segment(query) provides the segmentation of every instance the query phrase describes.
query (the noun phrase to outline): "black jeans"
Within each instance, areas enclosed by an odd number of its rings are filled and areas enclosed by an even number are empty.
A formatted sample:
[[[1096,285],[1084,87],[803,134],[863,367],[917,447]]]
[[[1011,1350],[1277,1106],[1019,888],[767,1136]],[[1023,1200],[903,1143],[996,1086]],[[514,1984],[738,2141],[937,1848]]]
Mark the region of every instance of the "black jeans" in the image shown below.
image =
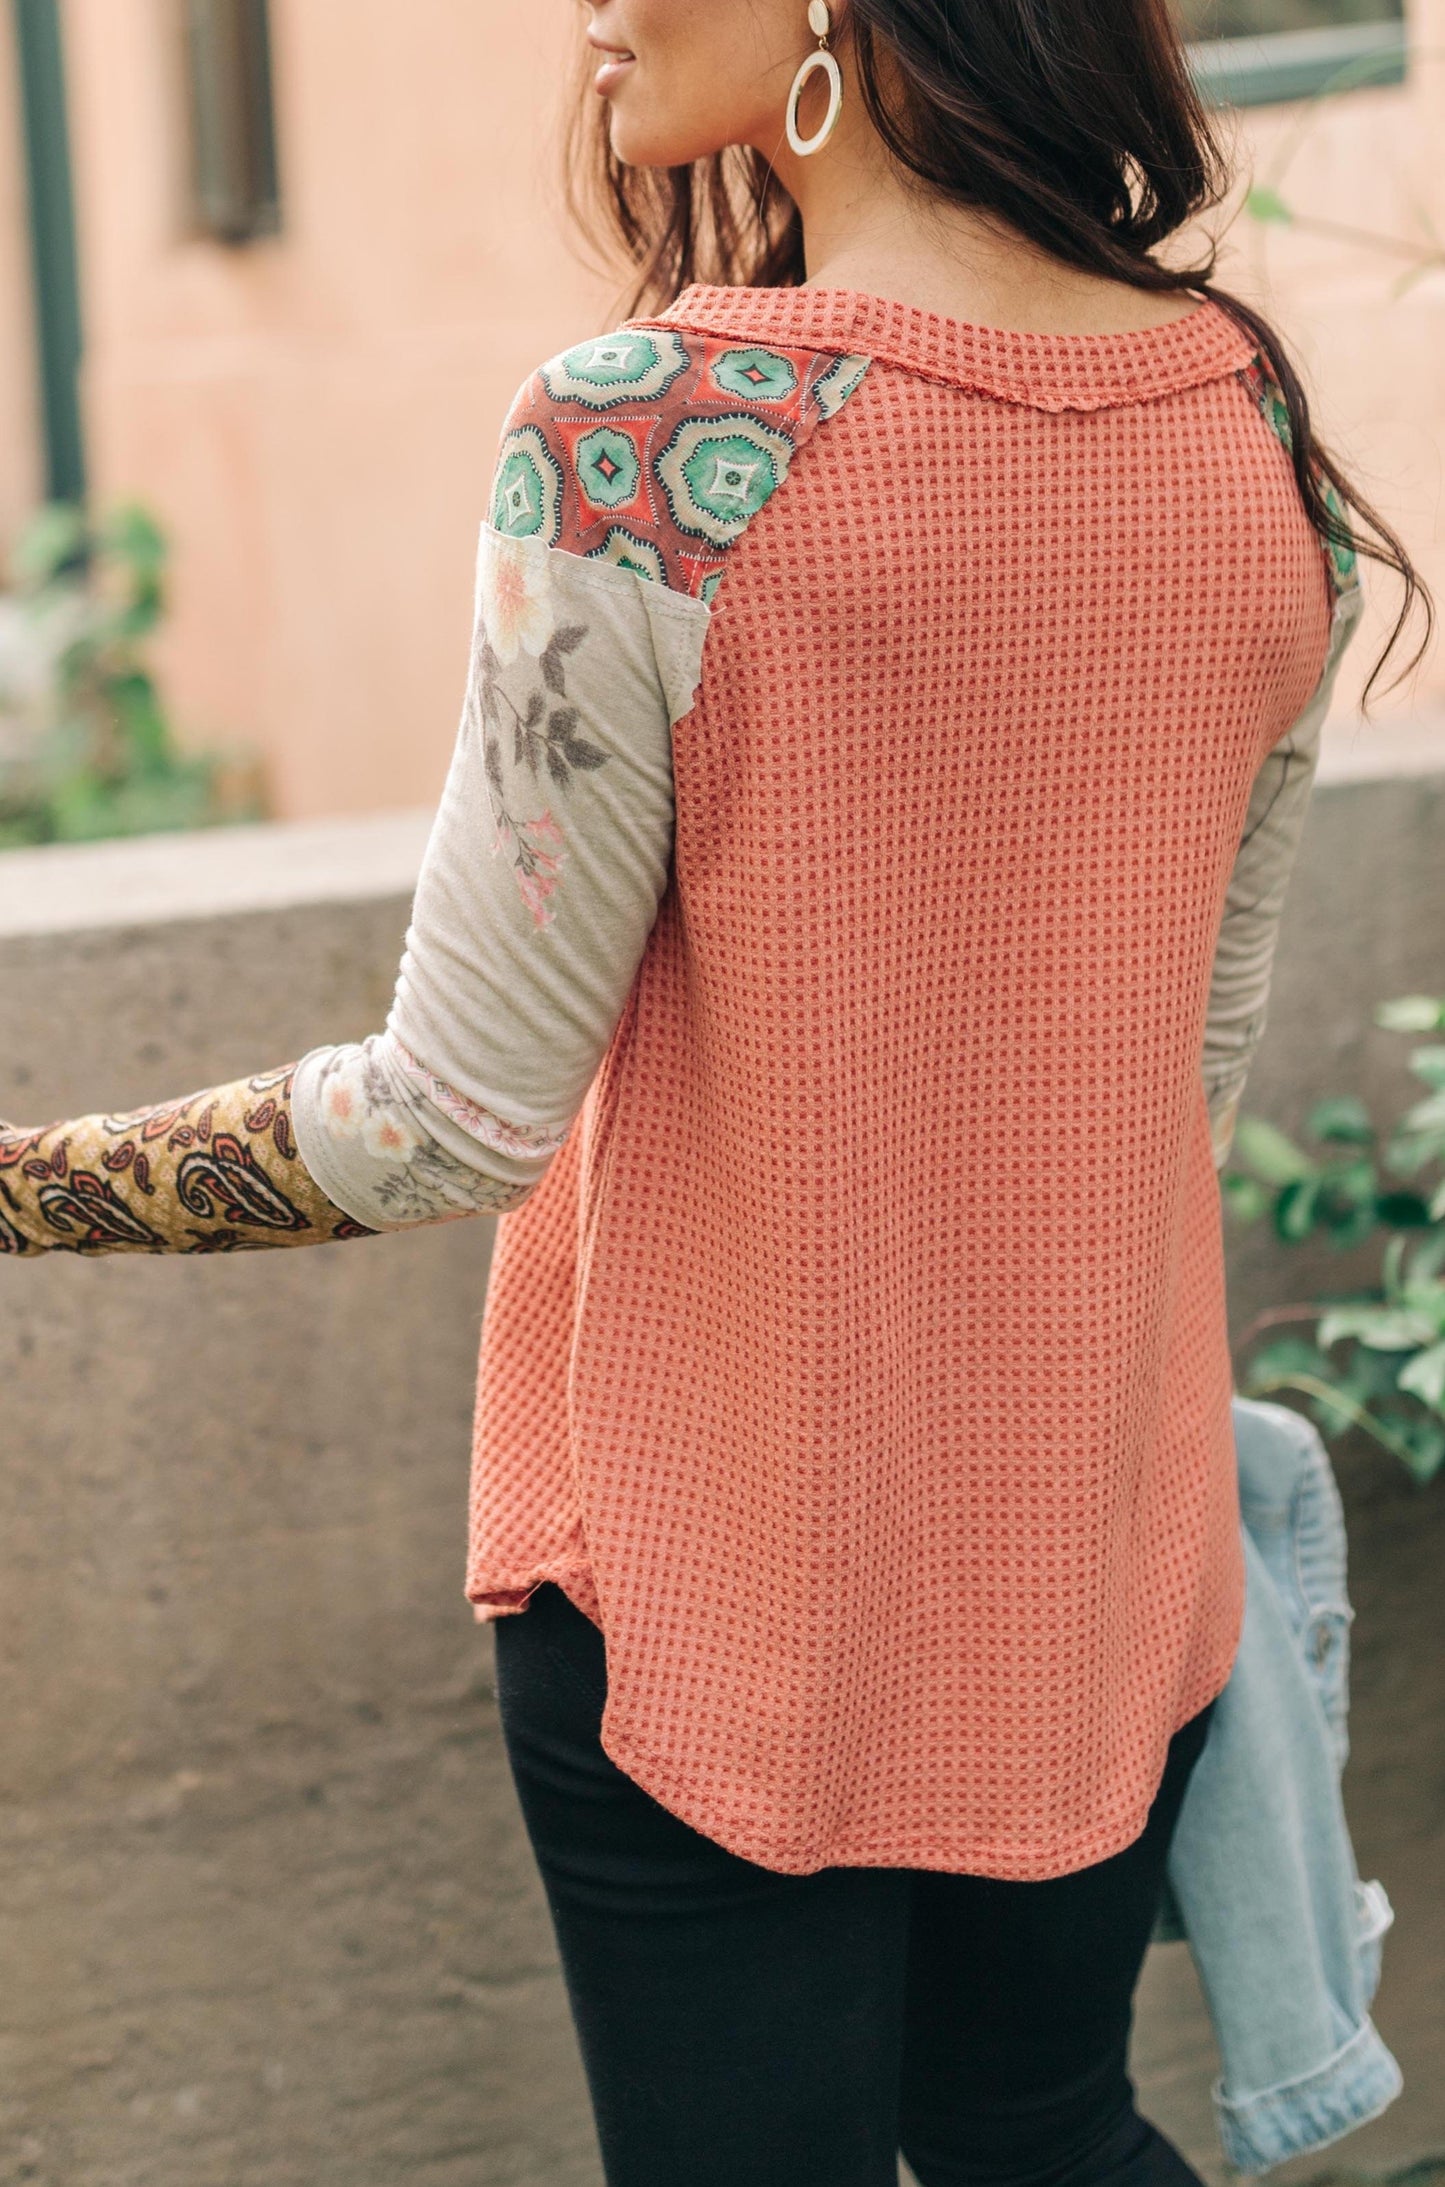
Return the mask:
[[[554,1584],[544,1583],[523,1612],[495,1621],[497,1690],[510,1765],[552,1917],[610,2187],[897,2187],[900,2148],[923,2187],[1182,2187],[1198,2177],[1136,2109],[1125,2063],[1133,1994],[1158,1907],[1168,1840],[1211,1713],[1207,1708],[1176,1735],[1144,1835],[1105,1862],[1057,1879],[1021,1883],[909,1868],[832,1867],[804,1876],[781,1874],[733,1855],[674,1816],[610,1761],[599,1744],[607,1672],[603,1636]]]

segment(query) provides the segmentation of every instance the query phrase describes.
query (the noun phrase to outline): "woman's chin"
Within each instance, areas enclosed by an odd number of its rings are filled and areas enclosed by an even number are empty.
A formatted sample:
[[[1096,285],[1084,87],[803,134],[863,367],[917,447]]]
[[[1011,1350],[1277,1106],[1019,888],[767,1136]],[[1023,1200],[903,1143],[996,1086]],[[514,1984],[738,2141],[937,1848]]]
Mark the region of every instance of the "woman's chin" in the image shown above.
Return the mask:
[[[704,155],[704,149],[684,133],[660,129],[655,118],[640,110],[629,112],[631,86],[627,92],[612,96],[609,134],[611,148],[617,159],[628,166],[658,167],[687,165]]]

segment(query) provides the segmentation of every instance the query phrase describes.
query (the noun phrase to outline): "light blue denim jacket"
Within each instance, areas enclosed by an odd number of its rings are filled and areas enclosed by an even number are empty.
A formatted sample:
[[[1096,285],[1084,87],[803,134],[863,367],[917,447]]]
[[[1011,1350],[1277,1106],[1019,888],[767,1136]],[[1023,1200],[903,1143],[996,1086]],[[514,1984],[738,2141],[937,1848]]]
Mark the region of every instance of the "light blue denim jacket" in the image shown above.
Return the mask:
[[[1350,1607],[1346,1590],[1346,1540],[1342,1505],[1323,1440],[1309,1420],[1285,1406],[1236,1397],[1233,1408],[1247,1572],[1246,1610],[1239,1650],[1185,1797],[1168,1865],[1168,1891],[1156,1938],[1186,1938],[1205,1993],[1223,2066],[1212,2093],[1224,2155],[1240,2172],[1257,2173],[1336,2140],[1385,2109],[1402,2090],[1401,2070],[1369,2018],[1392,1909],[1379,1882],[1360,1882],[1341,1800],[1340,1777],[1346,1757]]]

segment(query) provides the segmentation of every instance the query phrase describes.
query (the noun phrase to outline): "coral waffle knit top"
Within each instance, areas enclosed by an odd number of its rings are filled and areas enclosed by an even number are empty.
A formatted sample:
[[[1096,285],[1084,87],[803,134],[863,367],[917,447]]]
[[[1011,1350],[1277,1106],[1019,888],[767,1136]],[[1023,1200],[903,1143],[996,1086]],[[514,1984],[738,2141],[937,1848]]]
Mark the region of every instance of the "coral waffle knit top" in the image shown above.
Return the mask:
[[[1243,1585],[1218,1176],[1265,1013],[1276,933],[1337,663],[1361,600],[1351,551],[1323,550],[1297,494],[1285,405],[1248,336],[1212,301],[1164,328],[1103,337],[1005,334],[847,290],[692,287],[670,308],[564,350],[526,378],[504,423],[481,540],[463,716],[384,1030],[179,1103],[0,1132],[0,1252],[229,1250],[345,1239],[488,1211],[500,1220],[483,1320],[465,1586],[479,1621],[517,1614],[552,1580],[605,1635],[605,1751],[663,1805],[734,1852],[779,1872],[891,1864],[1031,1880],[1098,1863],[1139,1835],[1174,1732],[1226,1684],[1242,1620]]]
[[[1141,1832],[1173,1733],[1226,1684],[1242,1623],[1243,1581],[1218,1176],[1264,1016],[1276,934],[1337,660],[1360,606],[1352,554],[1323,550],[1299,500],[1280,395],[1246,334],[1211,300],[1164,328],[1102,337],[1006,334],[844,289],[689,287],[669,309],[573,345],[528,375],[504,420],[481,537],[463,714],[384,1030],[179,1103],[0,1132],[0,1252],[228,1250],[349,1238],[485,1212],[500,1217],[482,1326],[465,1587],[478,1621],[523,1614],[540,1583],[556,1582],[606,1639],[605,1751],[664,1806],[735,1853],[782,1873],[871,1864],[1045,1879],[1103,1860]]]
[[[1228,892],[1259,770],[1321,690],[1338,586],[1302,510],[1247,337],[1213,303],[1158,331],[1091,337],[997,333],[850,291],[696,288],[521,392],[508,431],[558,500],[545,534],[562,553],[626,557],[709,614],[696,685],[671,727],[675,857],[624,1008],[578,1116],[540,1186],[499,1229],[480,1353],[468,1593],[483,1618],[521,1609],[540,1578],[554,1579],[607,1636],[606,1752],[666,1806],[737,1853],[778,1870],[894,1863],[1017,1878],[1051,1877],[1112,1855],[1141,1831],[1171,1734],[1226,1683],[1243,1605],[1221,1230],[1204,1041]],[[767,405],[740,402],[746,349],[789,386],[789,472],[744,528],[710,534],[705,497],[766,452]],[[625,520],[588,506],[584,469],[600,419],[633,486]],[[659,358],[687,366],[666,386],[617,387]],[[805,399],[822,370],[848,390],[835,408]],[[705,368],[714,347],[735,356],[720,385]]]

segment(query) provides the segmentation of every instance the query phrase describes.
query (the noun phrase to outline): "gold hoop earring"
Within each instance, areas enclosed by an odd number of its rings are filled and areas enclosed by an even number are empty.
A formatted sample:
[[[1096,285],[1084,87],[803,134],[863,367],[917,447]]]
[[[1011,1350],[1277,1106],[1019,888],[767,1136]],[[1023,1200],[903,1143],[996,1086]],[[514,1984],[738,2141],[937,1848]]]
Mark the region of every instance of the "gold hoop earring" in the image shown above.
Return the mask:
[[[786,126],[788,141],[795,154],[806,157],[816,153],[832,134],[841,110],[843,91],[841,69],[827,43],[832,27],[830,10],[826,0],[809,0],[808,23],[818,38],[818,47],[806,57],[795,75],[787,101]],[[801,94],[810,77],[820,70],[826,75],[829,85],[829,105],[821,126],[811,138],[803,139],[798,130],[797,117]]]

